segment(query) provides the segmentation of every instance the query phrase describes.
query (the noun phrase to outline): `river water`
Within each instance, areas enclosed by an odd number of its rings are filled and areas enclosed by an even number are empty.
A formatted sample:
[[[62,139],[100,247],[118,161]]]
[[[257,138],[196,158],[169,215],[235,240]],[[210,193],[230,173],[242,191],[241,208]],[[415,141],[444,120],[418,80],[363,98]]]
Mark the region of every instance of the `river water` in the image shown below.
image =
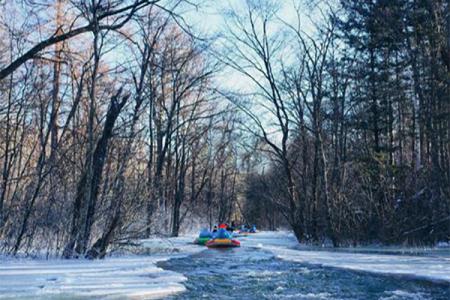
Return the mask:
[[[168,299],[269,299],[391,299],[450,299],[450,285],[413,280],[398,277],[384,276],[310,265],[277,259],[272,253],[258,248],[242,247],[231,249],[206,249],[202,252],[189,257],[169,260],[158,264],[162,268],[184,274],[188,279],[185,283],[187,291],[183,293],[166,298]]]

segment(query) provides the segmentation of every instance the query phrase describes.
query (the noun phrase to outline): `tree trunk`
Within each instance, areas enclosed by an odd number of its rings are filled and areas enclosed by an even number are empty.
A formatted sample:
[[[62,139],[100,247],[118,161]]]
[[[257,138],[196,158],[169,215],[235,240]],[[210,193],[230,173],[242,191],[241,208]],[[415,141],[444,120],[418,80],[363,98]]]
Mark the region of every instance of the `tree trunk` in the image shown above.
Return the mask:
[[[119,103],[120,91],[112,97],[110,106],[107,113],[105,123],[101,137],[98,141],[92,158],[93,162],[92,174],[89,178],[86,169],[79,182],[75,199],[74,204],[72,220],[72,227],[70,236],[63,253],[63,258],[72,258],[84,253],[90,238],[91,230],[94,220],[95,209],[97,200],[99,187],[102,177],[103,167],[106,159],[108,143],[112,135],[113,128],[116,121],[129,96],[123,96]],[[82,216],[82,208],[86,205],[87,208],[86,215]],[[88,194],[86,189],[88,186],[92,190]],[[90,199],[86,199],[86,195],[90,195]]]

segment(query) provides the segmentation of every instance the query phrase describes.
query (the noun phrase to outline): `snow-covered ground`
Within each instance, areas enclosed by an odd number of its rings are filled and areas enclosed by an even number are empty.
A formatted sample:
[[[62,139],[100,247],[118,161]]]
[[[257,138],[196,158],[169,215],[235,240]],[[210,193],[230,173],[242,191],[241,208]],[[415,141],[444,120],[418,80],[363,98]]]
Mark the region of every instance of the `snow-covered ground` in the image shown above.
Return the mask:
[[[174,257],[186,256],[204,249],[192,244],[193,236],[179,238],[143,240],[143,246],[149,249],[152,255],[113,257],[95,261],[81,260],[62,260],[0,259],[0,299],[135,299],[144,299],[157,298],[186,290],[182,283],[187,279],[180,274],[163,270],[157,267],[155,263]]]
[[[0,299],[140,299],[159,298],[186,290],[183,283],[186,279],[183,275],[156,267],[157,262],[177,257],[184,257],[204,250],[206,248],[191,244],[195,236],[187,236],[179,238],[143,240],[143,255],[122,255],[94,261],[80,260],[41,260],[0,258]],[[294,249],[299,246],[291,232],[262,232],[246,237],[240,238],[243,247],[253,247],[271,251],[278,257],[285,260],[337,268],[391,275],[419,278],[450,283],[450,255],[395,255],[379,253],[354,253],[334,251]]]
[[[447,253],[440,251],[433,255],[410,255],[398,255],[382,254],[387,250],[382,248],[370,250],[373,253],[355,253],[358,249],[352,249],[353,253],[336,251],[318,251],[293,249],[297,244],[295,238],[292,233],[286,232],[262,232],[255,235],[243,242],[244,244],[265,249],[273,252],[279,258],[291,261],[319,265],[326,267],[330,267],[381,274],[414,278],[440,282],[445,282],[450,284],[450,248]],[[389,248],[389,253],[395,249]],[[402,252],[408,252],[404,249]]]

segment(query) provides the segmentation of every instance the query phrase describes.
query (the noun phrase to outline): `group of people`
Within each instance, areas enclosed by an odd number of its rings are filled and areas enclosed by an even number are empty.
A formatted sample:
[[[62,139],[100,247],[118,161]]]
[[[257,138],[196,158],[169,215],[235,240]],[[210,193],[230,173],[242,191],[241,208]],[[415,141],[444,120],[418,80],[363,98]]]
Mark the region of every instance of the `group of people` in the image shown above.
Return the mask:
[[[218,225],[214,225],[212,232],[212,233],[216,233],[219,229],[224,229],[229,232],[232,233],[235,231],[251,233],[255,233],[256,231],[256,225],[252,225],[251,228],[248,224],[244,224],[239,227],[239,226],[235,225],[237,224],[233,221],[232,220],[231,224],[226,223],[222,223]]]
[[[241,232],[254,233],[258,232],[257,231],[256,225],[249,226],[248,224],[245,224],[241,226],[240,231]]]
[[[213,227],[212,232],[206,228],[201,230],[199,236],[195,239],[194,243],[200,245],[205,245],[209,248],[219,248],[240,247],[240,242],[236,238],[242,235],[245,235],[256,232],[256,227],[254,224],[251,228],[248,224],[237,226],[235,222],[231,222],[231,224],[226,223],[222,223]]]
[[[222,223],[218,225],[214,225],[212,232],[215,233],[220,229],[224,229],[229,232],[232,232],[236,230],[236,226],[234,221],[230,223],[232,224],[224,223]]]

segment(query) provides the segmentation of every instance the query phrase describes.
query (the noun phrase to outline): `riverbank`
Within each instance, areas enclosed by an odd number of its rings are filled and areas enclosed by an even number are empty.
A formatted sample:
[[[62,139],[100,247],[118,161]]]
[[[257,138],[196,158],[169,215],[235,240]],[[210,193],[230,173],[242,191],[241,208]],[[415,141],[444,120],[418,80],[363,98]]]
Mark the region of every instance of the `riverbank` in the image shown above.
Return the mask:
[[[169,295],[184,292],[186,288],[187,275],[176,271],[164,269],[156,264],[166,261],[193,255],[201,256],[206,248],[191,244],[195,236],[186,236],[178,238],[142,240],[139,249],[135,254],[119,253],[112,257],[97,261],[79,260],[63,260],[57,259],[43,260],[0,258],[0,299],[89,299],[96,298],[121,299],[126,298],[139,299],[163,298]],[[432,250],[423,251],[422,255],[403,255],[404,250],[397,255],[387,254],[385,248],[373,249],[367,254],[368,249],[361,249],[362,253],[349,253],[350,249],[333,250],[315,249],[300,247],[290,232],[262,232],[241,239],[244,253],[251,254],[251,248],[258,249],[265,253],[270,253],[274,258],[297,264],[306,264],[316,268],[327,267],[339,270],[346,270],[400,277],[404,279],[418,279],[441,283],[450,286],[450,258],[445,251],[432,252]],[[396,249],[389,248],[389,253]],[[350,251],[358,252],[357,248]]]
[[[173,272],[164,270],[156,266],[158,262],[174,258],[181,258],[203,250],[199,247],[191,244],[192,236],[165,239],[159,238],[141,241],[141,248],[133,250],[142,254],[126,254],[122,253],[116,257],[108,257],[103,260],[72,260],[52,259],[48,260],[0,258],[0,299],[110,299],[146,299],[161,298],[168,295],[185,291],[183,283],[186,279],[183,275]]]
[[[392,247],[365,248],[325,249],[315,249],[311,247],[299,246],[296,242],[295,237],[289,232],[263,232],[248,241],[247,245],[261,248],[273,252],[278,258],[290,261],[348,270],[373,273],[387,275],[402,276],[407,278],[418,279],[450,284],[450,249],[445,250],[441,249],[396,248]],[[417,253],[417,255],[412,255],[409,253]]]

